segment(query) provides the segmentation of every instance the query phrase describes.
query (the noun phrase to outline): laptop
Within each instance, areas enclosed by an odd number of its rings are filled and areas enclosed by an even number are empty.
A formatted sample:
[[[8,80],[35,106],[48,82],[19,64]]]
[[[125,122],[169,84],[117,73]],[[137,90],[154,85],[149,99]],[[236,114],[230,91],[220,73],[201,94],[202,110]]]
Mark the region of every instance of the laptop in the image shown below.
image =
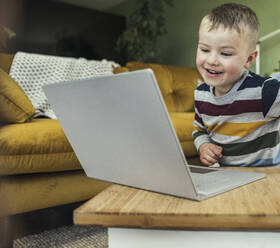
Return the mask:
[[[255,181],[265,177],[265,174],[199,166],[193,166],[188,164],[173,126],[155,77],[152,70],[146,69],[132,72],[103,76],[90,79],[45,85],[43,89],[80,163],[88,177],[147,190],[199,201]]]

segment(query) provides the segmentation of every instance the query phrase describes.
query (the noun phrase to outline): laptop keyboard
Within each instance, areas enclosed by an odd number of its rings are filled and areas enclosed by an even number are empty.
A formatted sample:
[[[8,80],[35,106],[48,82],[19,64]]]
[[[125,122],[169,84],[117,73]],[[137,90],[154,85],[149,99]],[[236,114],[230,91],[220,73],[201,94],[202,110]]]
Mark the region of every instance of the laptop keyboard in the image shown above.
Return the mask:
[[[206,168],[208,167],[203,168],[205,167],[199,167],[189,166],[190,171],[193,173],[197,173],[201,174],[210,173],[214,171],[217,171],[215,170]]]

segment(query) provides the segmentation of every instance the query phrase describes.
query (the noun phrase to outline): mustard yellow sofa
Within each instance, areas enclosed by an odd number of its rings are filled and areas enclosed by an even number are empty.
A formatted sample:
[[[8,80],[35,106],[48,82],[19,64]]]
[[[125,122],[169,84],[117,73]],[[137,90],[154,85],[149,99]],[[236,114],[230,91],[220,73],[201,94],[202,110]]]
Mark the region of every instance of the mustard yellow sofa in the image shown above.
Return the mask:
[[[22,90],[8,74],[14,55],[2,54],[0,56],[0,216],[7,216],[60,205],[86,200],[92,197],[110,184],[99,180],[87,178],[82,169],[57,120],[42,118],[33,118],[35,111],[30,101]],[[200,164],[191,134],[193,129],[192,124],[194,116],[194,107],[193,92],[200,77],[196,69],[183,67],[154,64],[147,64],[131,62],[124,67],[115,68],[115,73],[146,68],[150,68],[154,71],[180,141],[186,156],[191,163]]]

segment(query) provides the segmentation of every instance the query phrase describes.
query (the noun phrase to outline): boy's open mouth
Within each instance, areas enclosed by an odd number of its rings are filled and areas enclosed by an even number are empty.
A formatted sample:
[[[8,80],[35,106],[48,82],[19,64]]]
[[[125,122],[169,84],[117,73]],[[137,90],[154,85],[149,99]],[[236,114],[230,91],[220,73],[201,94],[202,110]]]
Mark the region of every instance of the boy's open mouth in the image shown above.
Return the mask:
[[[214,75],[221,74],[223,73],[221,72],[215,71],[213,70],[207,69],[205,70],[211,74],[216,74]]]

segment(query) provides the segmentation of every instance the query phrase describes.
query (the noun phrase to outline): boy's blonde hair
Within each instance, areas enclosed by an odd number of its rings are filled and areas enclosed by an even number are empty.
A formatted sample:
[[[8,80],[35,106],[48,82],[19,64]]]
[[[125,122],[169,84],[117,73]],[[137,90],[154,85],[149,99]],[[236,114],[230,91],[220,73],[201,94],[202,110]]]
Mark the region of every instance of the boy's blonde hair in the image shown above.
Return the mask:
[[[248,7],[244,5],[233,3],[227,3],[217,7],[210,12],[205,16],[210,23],[209,31],[217,28],[222,24],[226,28],[235,29],[239,33],[244,32],[246,27],[250,33],[252,40],[252,47],[255,48],[258,41],[259,22],[255,12]]]

